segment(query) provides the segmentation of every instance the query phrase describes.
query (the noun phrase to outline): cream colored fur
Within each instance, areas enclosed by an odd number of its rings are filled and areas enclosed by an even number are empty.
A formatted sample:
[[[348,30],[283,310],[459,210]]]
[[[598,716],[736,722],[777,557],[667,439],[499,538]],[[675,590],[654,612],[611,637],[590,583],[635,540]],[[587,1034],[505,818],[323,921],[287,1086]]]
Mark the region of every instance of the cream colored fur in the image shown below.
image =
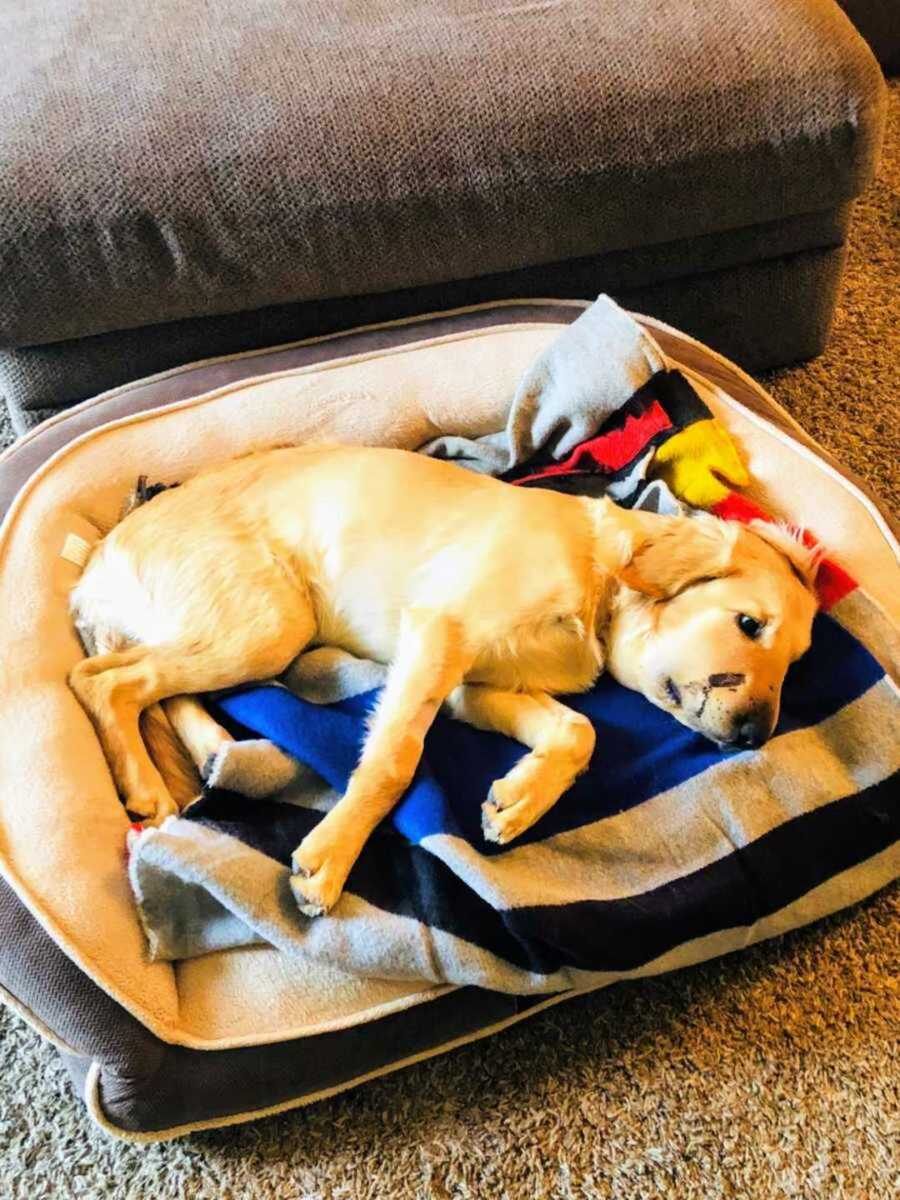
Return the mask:
[[[791,535],[762,528],[750,531],[709,518],[671,518],[622,510],[610,503],[515,487],[419,455],[388,449],[298,447],[259,452],[209,470],[131,513],[97,548],[71,598],[76,622],[108,650],[76,665],[70,683],[96,727],[127,809],[156,822],[177,810],[187,785],[169,742],[154,763],[140,734],[140,714],[159,703],[199,768],[227,735],[195,700],[193,694],[279,676],[305,647],[326,643],[390,665],[388,680],[347,793],[295,850],[293,883],[302,908],[311,915],[331,908],[368,836],[401,796],[418,765],[426,732],[442,704],[457,719],[516,738],[531,749],[493,789],[483,808],[485,836],[504,844],[531,826],[586,768],[595,746],[591,723],[552,697],[589,688],[606,662],[619,680],[718,742],[732,742],[751,714],[760,741],[774,728],[783,674],[808,645],[815,602],[810,584],[815,562]],[[760,623],[752,639],[737,624],[743,614]]]

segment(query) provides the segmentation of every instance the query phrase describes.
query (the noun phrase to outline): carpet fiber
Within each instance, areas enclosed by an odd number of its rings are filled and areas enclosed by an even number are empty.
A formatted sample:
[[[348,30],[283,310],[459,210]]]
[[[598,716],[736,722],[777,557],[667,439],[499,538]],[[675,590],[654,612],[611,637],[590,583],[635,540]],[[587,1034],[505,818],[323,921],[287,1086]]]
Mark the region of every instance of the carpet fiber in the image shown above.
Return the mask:
[[[73,1197],[170,1200],[530,1200],[544,1197],[703,1200],[880,1200],[900,1195],[900,937],[900,888],[894,887],[848,913],[729,958],[659,979],[621,986],[564,1004],[512,1030],[318,1105],[270,1120],[142,1149],[112,1142],[91,1126],[52,1050],[14,1016],[0,1011],[0,1195],[15,1200]],[[845,285],[829,347],[817,361],[766,376],[766,385],[808,430],[900,509],[900,279],[896,249],[900,203],[900,81],[893,82],[887,145],[879,179],[857,205]]]

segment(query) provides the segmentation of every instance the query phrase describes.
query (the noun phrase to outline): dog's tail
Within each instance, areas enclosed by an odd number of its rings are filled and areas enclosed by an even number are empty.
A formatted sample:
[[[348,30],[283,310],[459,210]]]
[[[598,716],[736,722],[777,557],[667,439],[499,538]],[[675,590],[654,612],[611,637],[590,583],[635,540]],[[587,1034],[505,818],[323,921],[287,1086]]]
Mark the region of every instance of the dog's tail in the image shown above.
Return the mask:
[[[155,703],[142,712],[140,720],[140,732],[153,762],[162,776],[164,782],[179,810],[183,809],[201,794],[203,787],[200,775],[187,750],[177,735],[161,704]]]
[[[158,482],[153,484],[149,484],[147,475],[140,475],[135,486],[126,498],[120,513],[120,520],[124,519],[130,512],[146,503],[162,492],[179,486],[178,482],[170,484]]]

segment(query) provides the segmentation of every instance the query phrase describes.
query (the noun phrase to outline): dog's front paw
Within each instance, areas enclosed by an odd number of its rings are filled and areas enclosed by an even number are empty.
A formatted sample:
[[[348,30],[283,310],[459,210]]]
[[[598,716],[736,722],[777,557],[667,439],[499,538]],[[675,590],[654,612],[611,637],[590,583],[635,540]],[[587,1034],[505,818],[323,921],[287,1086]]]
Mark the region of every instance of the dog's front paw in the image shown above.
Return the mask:
[[[528,828],[536,819],[533,805],[527,792],[523,794],[506,780],[498,780],[492,787],[487,800],[482,807],[482,829],[485,840],[502,845],[508,844]]]
[[[339,900],[348,870],[334,853],[318,848],[311,834],[293,853],[290,885],[301,912],[309,918],[326,914]]]

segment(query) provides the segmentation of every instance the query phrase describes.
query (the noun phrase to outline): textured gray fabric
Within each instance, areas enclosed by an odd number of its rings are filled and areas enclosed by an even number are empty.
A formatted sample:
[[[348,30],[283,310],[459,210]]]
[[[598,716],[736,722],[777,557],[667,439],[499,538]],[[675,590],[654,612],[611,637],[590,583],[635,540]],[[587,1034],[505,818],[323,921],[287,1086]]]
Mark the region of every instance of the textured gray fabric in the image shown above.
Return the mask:
[[[605,290],[621,296],[639,286],[663,283],[661,303],[678,289],[691,287],[690,275],[808,250],[839,247],[845,239],[850,205],[734,230],[455,282],[395,292],[278,306],[238,314],[192,319],[24,349],[0,351],[0,395],[5,394],[21,430],[34,423],[30,410],[52,411],[140,377],[211,356],[236,353],[372,323],[497,299],[535,296],[586,297]],[[731,323],[736,326],[729,341],[732,348],[741,346],[740,311],[731,309]],[[789,357],[763,358],[759,366],[789,361]],[[707,341],[702,323],[690,331]],[[666,316],[665,306],[655,315]]]
[[[824,348],[832,320],[845,254],[844,247],[831,250],[815,251],[751,263],[732,270],[698,275],[676,285],[656,285],[638,289],[616,297],[626,308],[658,317],[697,338],[751,372],[773,363],[783,364],[814,356]]]
[[[236,790],[249,797],[266,797],[289,786],[298,774],[296,762],[266,739],[248,739],[224,742],[217,752],[205,763],[202,772],[206,787]]]
[[[883,116],[883,85],[876,62],[845,16],[829,0],[691,0],[500,5],[493,0],[370,0],[365,5],[315,0],[221,0],[211,5],[186,5],[180,0],[47,0],[40,4],[0,4],[4,65],[0,82],[0,346],[26,346],[171,320],[460,279],[744,226],[838,205],[855,195],[872,173]]]
[[[15,439],[16,435],[11,423],[8,410],[0,402],[0,452],[11,444]]]
[[[0,984],[60,1039],[80,1054],[93,1058],[112,1071],[131,1075],[135,1082],[152,1075],[159,1065],[162,1043],[100,989],[66,956],[22,903],[4,878],[0,878]]]
[[[101,1077],[100,1096],[104,1114],[121,1129],[145,1131],[166,1130],[176,1125],[245,1113],[345,1084],[365,1074],[382,1069],[508,1019],[525,1006],[514,998],[467,987],[368,1023],[291,1041],[220,1051],[201,1051],[166,1045],[161,1066],[153,1080],[142,1083],[120,1073],[105,1071]]]
[[[811,357],[824,347],[840,280],[844,248],[825,251],[809,251],[643,287],[611,293],[623,307],[665,320],[727,355],[747,370],[760,370]],[[48,372],[58,386],[69,386],[82,370],[92,379],[100,367],[103,376],[87,390],[84,398],[150,373],[191,362],[192,355],[173,352],[173,337],[167,337],[167,325],[158,325],[151,329],[134,330],[29,350],[0,353],[0,396],[4,366],[21,367],[25,355],[31,380],[43,388]],[[550,279],[545,268],[535,268],[531,288],[522,293],[577,299],[596,294],[596,284],[585,258],[575,266],[560,263]],[[54,408],[22,408],[7,391],[8,411],[19,434],[56,412]],[[216,352],[206,350],[193,358],[240,353],[241,341],[230,343],[216,331]],[[200,322],[180,322],[189,339],[195,333],[185,327],[232,322],[232,317],[213,317]],[[98,360],[92,356],[90,342],[111,342]],[[282,336],[260,338],[265,346],[287,340]],[[270,309],[244,315],[248,318],[260,317]]]
[[[386,670],[383,664],[358,658],[336,647],[321,646],[297,657],[281,678],[288,688],[312,704],[332,704],[347,696],[358,695],[383,685]]]

